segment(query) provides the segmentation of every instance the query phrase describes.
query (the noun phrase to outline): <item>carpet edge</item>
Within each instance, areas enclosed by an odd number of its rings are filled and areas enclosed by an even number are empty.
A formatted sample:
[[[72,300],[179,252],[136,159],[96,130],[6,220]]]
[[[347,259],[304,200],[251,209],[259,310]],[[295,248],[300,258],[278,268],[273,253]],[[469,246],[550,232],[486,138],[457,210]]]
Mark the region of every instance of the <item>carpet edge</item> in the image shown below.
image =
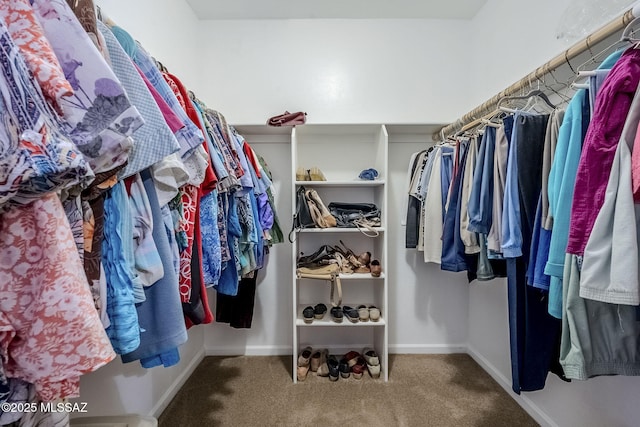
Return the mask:
[[[514,393],[511,387],[511,381],[506,377],[476,349],[472,345],[467,345],[467,352],[495,381],[537,422],[542,426],[549,427],[559,427],[546,412],[543,411],[538,405],[525,395],[518,395]]]

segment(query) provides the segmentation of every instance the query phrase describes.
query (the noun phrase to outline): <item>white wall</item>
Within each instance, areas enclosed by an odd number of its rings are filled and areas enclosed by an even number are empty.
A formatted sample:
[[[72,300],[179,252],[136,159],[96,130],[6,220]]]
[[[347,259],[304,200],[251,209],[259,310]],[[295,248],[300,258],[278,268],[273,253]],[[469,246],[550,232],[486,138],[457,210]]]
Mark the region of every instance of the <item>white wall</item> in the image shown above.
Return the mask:
[[[603,377],[581,382],[564,383],[551,373],[544,390],[515,396],[511,391],[511,367],[510,363],[507,294],[506,279],[498,279],[488,282],[475,282],[471,285],[469,295],[469,348],[473,356],[543,425],[596,427],[603,426],[637,426],[640,418],[640,409],[637,404],[637,397],[640,393],[640,379],[629,377]],[[476,35],[477,56],[476,61],[479,81],[474,92],[475,103],[459,111],[460,115],[511,84],[574,43],[555,39],[555,34],[559,24],[559,16],[571,2],[567,0],[522,1],[490,0],[473,21]],[[483,47],[491,47],[493,60],[487,62]]]
[[[95,0],[95,3],[101,7],[102,11],[118,25],[128,31],[134,39],[138,40],[150,54],[167,67],[170,72],[180,78],[182,83],[199,94],[200,69],[198,62],[198,43],[197,36],[198,20],[193,11],[184,0]]]
[[[204,327],[194,327],[189,330],[187,343],[180,347],[180,363],[170,368],[158,367],[147,369],[142,368],[138,361],[125,364],[121,362],[119,357],[107,365],[96,371],[81,377],[80,391],[81,395],[74,401],[87,403],[86,409],[89,413],[76,415],[83,416],[109,416],[125,414],[135,414],[159,416],[171,399],[204,357]]]
[[[252,329],[235,329],[224,323],[207,325],[205,336],[205,347],[208,354],[290,354],[292,342],[291,309],[292,303],[291,245],[287,239],[285,243],[274,245],[269,255],[267,267],[259,273],[257,284]],[[273,175],[275,191],[275,201],[280,222],[285,238],[291,227],[291,172],[291,147],[289,142],[265,143],[262,139],[244,135],[256,152],[265,158]],[[209,291],[212,310],[215,306],[215,291]],[[290,141],[290,136],[280,135],[282,141]]]
[[[468,46],[470,33],[466,21],[424,20],[245,20],[241,21],[204,21],[200,23],[201,66],[205,71],[202,95],[236,124],[264,124],[269,117],[286,111],[308,111],[308,123],[442,123],[454,119],[459,112],[459,99],[464,98],[469,91],[469,78],[465,66],[451,60],[459,57],[456,53]]]

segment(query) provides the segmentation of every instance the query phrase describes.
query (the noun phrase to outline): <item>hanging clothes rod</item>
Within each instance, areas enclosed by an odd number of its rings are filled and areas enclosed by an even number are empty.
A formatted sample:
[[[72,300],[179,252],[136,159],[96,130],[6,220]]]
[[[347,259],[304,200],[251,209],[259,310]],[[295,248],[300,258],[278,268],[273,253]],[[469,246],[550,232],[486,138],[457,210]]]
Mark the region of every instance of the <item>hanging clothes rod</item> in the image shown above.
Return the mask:
[[[433,139],[437,141],[456,132],[469,130],[481,124],[483,117],[495,111],[500,100],[504,97],[516,95],[523,89],[530,86],[533,81],[539,80],[566,64],[573,69],[569,61],[575,58],[615,34],[622,31],[636,17],[640,17],[640,4],[636,4],[633,8],[628,10],[624,14],[572,46],[520,80],[505,89],[452,123],[441,128],[433,134]]]

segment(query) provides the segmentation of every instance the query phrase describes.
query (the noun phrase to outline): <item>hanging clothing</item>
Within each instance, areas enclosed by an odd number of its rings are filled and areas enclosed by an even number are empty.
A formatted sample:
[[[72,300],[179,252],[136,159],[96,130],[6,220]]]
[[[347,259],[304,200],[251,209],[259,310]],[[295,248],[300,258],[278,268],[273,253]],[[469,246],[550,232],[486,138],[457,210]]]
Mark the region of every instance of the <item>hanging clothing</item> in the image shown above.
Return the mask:
[[[513,122],[513,116],[508,116],[503,119],[503,125],[499,127],[496,133],[496,144],[494,157],[493,172],[494,188],[493,193],[492,224],[487,239],[487,247],[489,254],[494,253],[501,253],[502,249],[502,227],[503,207],[504,193],[506,185],[507,173],[507,167],[509,148],[509,141],[511,137]]]
[[[137,305],[136,309],[140,327],[140,344],[137,349],[121,356],[123,362],[127,363],[136,360],[152,358],[178,347],[186,342],[187,336],[178,289],[178,280],[172,265],[172,259],[169,248],[168,234],[174,231],[161,226],[153,229],[153,238],[162,260],[165,274],[162,278],[151,286],[144,288],[146,299],[144,303]],[[153,179],[149,170],[141,172],[142,178],[153,216],[153,224],[165,224],[155,191]]]
[[[596,109],[585,138],[576,177],[571,216],[571,220],[567,248],[568,253],[582,255],[597,215],[603,203],[608,178],[618,142],[635,93],[640,81],[640,51],[632,48],[627,50],[614,65],[601,88],[596,101]]]
[[[510,188],[519,205],[510,207],[521,215],[509,215],[502,220],[518,222],[503,227],[511,232],[511,241],[516,242],[519,236],[521,256],[509,256],[517,246],[509,246],[510,250],[504,252],[507,263],[510,341],[512,373],[512,387],[515,392],[539,390],[543,388],[549,371],[554,370],[561,375],[558,365],[560,322],[548,314],[546,294],[541,291],[526,284],[526,274],[532,235],[534,228],[535,214],[541,192],[543,157],[547,123],[550,116],[521,114],[514,115],[514,126],[509,148],[508,179],[514,187]],[[505,204],[509,196],[505,195]]]
[[[59,118],[43,98],[17,47],[13,42],[4,23],[0,22],[0,52],[7,60],[0,63],[2,74],[0,82],[2,120],[0,124],[0,139],[2,146],[2,162],[12,167],[3,167],[0,176],[2,184],[0,188],[0,208],[7,208],[9,204],[24,205],[40,198],[43,193],[68,189],[78,186],[82,189],[89,185],[95,176],[84,156],[78,150],[65,133]]]
[[[0,292],[3,296],[0,306],[0,353],[4,359],[4,369],[8,377],[19,378],[35,385],[39,397],[44,401],[79,396],[79,376],[99,368],[113,359],[115,355],[96,312],[60,200],[56,194],[48,194],[29,204],[13,208],[3,214],[0,223]]]
[[[473,179],[477,165],[476,160],[478,156],[478,142],[476,136],[471,136],[469,144],[468,152],[462,173],[462,184],[460,206],[460,236],[465,248],[465,254],[476,254],[480,252],[480,247],[477,234],[473,231],[469,231],[470,216],[468,211],[470,195],[472,191]]]
[[[555,155],[549,178],[549,213],[553,218],[553,228],[547,264],[544,273],[551,277],[549,292],[549,313],[557,318],[562,318],[563,296],[563,288],[562,279],[564,274],[565,252],[567,247],[571,218],[571,209],[583,141],[587,132],[590,118],[590,107],[585,90],[578,90],[568,106],[559,132]],[[609,69],[616,63],[622,52],[614,52],[600,65],[599,69]]]
[[[450,190],[450,196],[446,212],[443,228],[443,234],[442,239],[443,243],[441,269],[455,272],[468,270],[465,257],[465,248],[460,236],[460,219],[461,205],[460,201],[462,192],[463,173],[469,148],[469,140],[464,140],[457,143],[458,162],[454,161],[454,175]]]
[[[102,22],[98,22],[98,27],[106,43],[114,72],[124,87],[133,104],[138,110],[146,123],[133,134],[134,144],[128,160],[128,164],[118,175],[121,180],[135,174],[161,161],[166,157],[179,150],[180,146],[164,120],[159,108],[145,84],[128,57],[110,30]]]
[[[43,28],[39,24],[32,6],[28,0],[13,0],[0,3],[0,17],[4,22],[12,38],[20,50],[22,55],[32,74],[38,83],[46,100],[60,113],[62,112],[61,100],[63,96],[72,96],[74,91],[71,85],[67,80],[50,43],[45,36]]]
[[[621,139],[616,149],[602,207],[596,219],[585,248],[580,279],[580,297],[612,304],[622,304],[636,306],[640,305],[640,283],[637,272],[640,266],[638,262],[638,230],[640,206],[634,204],[631,180],[631,155],[640,120],[640,90],[636,92],[625,123]]]
[[[132,146],[131,135],[144,123],[138,111],[131,103],[120,82],[88,36],[65,1],[60,0],[54,1],[34,0],[33,7],[37,18],[53,48],[65,74],[74,89],[74,95],[62,99],[61,103],[67,123],[69,135],[88,161],[94,173],[108,172],[126,163]]]

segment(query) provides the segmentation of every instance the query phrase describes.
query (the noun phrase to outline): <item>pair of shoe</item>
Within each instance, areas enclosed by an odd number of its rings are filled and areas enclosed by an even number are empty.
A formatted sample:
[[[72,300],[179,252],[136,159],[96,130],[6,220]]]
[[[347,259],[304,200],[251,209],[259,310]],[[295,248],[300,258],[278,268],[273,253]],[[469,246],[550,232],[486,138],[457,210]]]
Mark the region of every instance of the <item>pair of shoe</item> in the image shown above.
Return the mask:
[[[379,378],[380,376],[381,370],[379,358],[376,352],[373,348],[364,348],[362,355],[366,363],[367,370],[372,378]]]
[[[339,362],[335,355],[331,355],[327,360],[327,366],[329,374],[328,374],[330,381],[337,381],[341,377],[345,379],[350,377],[351,369],[348,361],[343,357]]]
[[[381,315],[380,311],[377,307],[373,305],[369,306],[363,305],[358,305],[357,310],[359,320],[365,322],[370,320],[373,322],[379,322]]]
[[[308,306],[304,308],[302,313],[304,322],[308,324],[312,323],[314,319],[320,320],[323,319],[327,311],[327,306],[322,303],[318,303],[314,307]]]
[[[296,170],[296,181],[326,181],[326,178],[322,172],[318,167],[313,167],[310,169],[305,169],[299,166]]]
[[[353,308],[354,307],[346,306],[343,307],[337,306],[331,308],[331,312],[332,320],[337,323],[341,323],[345,317],[351,322],[356,324],[359,320],[359,311]]]

